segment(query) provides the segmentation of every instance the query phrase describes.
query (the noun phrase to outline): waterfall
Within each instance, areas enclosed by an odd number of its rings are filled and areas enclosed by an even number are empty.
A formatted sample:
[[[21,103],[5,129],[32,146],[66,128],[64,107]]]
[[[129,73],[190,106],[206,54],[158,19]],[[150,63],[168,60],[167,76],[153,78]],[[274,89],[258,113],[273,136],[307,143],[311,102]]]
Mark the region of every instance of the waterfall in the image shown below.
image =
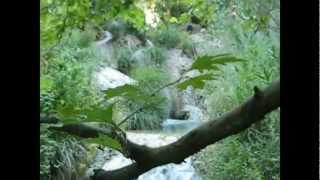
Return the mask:
[[[166,111],[165,111],[166,113],[164,117],[164,119],[166,119],[170,118],[170,116],[173,106],[172,98],[170,89],[169,88],[165,88],[163,91],[164,96],[166,97],[167,103]]]
[[[96,43],[98,44],[96,45],[101,46],[105,44],[111,40],[113,36],[112,35],[109,31],[105,31],[104,34],[104,39],[101,40]]]

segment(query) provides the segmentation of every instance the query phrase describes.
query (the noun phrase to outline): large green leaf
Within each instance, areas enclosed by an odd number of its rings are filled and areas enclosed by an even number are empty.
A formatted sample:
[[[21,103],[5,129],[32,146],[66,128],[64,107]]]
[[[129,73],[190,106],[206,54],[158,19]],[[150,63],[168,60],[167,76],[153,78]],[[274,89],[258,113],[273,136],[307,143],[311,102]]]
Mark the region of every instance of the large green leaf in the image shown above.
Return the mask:
[[[69,106],[70,107],[58,107],[58,115],[64,124],[76,123],[85,122],[107,122],[111,123],[112,122],[113,104],[106,108],[100,107],[93,107],[89,109],[77,109],[73,107]]]
[[[121,145],[118,140],[109,137],[105,135],[99,135],[99,137],[97,138],[89,138],[85,140],[89,143],[97,144],[109,147],[113,149],[115,149],[119,151],[121,151],[122,150]]]
[[[230,54],[219,54],[221,55],[211,56],[204,56],[198,57],[194,63],[192,65],[191,70],[198,70],[201,72],[203,72],[203,70],[218,70],[218,66],[216,65],[224,65],[228,63],[241,62],[245,61],[244,60],[233,56]]]
[[[61,121],[65,124],[78,123],[83,122],[83,118],[82,120],[79,116],[81,111],[80,110],[75,108],[71,106],[63,107],[65,106],[58,106],[57,109],[58,116]]]
[[[133,85],[128,84],[114,88],[109,89],[104,91],[104,94],[105,92],[107,98],[110,98],[118,96],[123,96],[133,94],[137,94],[138,92],[138,88],[135,86]]]
[[[102,121],[107,122],[112,122],[113,106],[113,104],[106,108],[104,108],[98,107],[100,108],[95,108],[84,110],[81,114],[85,115],[86,117],[86,121],[91,122],[98,122]]]
[[[124,97],[130,99],[134,101],[140,102],[144,102],[148,100],[149,98],[148,96],[141,94],[141,92],[138,87],[134,85],[127,84],[125,85],[114,88],[106,90],[103,92],[105,93],[107,98],[111,98],[119,96]]]
[[[200,75],[189,79],[183,82],[178,84],[177,86],[178,88],[184,90],[182,89],[186,89],[189,86],[193,86],[194,89],[201,89],[203,88],[205,84],[204,81],[209,80],[214,80],[214,76],[211,74],[203,74],[205,75]]]

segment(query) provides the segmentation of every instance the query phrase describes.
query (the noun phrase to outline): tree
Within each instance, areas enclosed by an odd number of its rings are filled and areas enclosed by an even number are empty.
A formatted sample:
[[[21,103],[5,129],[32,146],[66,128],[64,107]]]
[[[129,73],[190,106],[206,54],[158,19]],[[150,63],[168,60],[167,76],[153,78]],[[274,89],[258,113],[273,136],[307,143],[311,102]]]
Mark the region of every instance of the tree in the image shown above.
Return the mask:
[[[119,169],[111,171],[95,170],[95,174],[91,178],[94,180],[114,180],[118,179],[127,180],[138,177],[141,174],[155,167],[169,163],[180,163],[189,156],[199,151],[207,146],[225,138],[238,133],[248,128],[253,124],[263,119],[266,114],[280,107],[280,80],[277,80],[262,91],[255,87],[253,96],[233,110],[225,114],[218,119],[209,121],[185,135],[175,142],[168,145],[156,148],[151,148],[133,143],[117,132],[117,129],[112,128],[106,129],[96,127],[84,124],[76,124],[66,125],[58,128],[56,127],[53,129],[65,131],[74,135],[87,138],[90,137],[97,137],[102,134],[117,138],[121,143],[125,156],[135,160],[135,163]]]

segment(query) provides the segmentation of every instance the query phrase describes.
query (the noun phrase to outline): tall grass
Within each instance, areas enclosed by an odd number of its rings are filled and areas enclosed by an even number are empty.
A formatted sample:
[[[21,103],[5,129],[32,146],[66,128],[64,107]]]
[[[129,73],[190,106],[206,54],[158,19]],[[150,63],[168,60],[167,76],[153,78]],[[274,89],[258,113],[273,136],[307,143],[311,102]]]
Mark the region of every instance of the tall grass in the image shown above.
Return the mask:
[[[279,109],[265,116],[265,120],[254,125],[240,134],[230,137],[216,144],[209,147],[197,155],[196,166],[205,179],[215,179],[219,180],[228,179],[280,179],[280,145],[279,134],[280,132]],[[205,88],[202,92],[206,99],[210,119],[214,119],[231,110],[240,104],[247,98],[253,95],[253,88],[256,86],[263,88],[267,86],[273,81],[279,78],[279,40],[277,34],[272,32],[266,33],[259,32],[252,34],[245,35],[241,30],[239,33],[231,33],[226,31],[229,37],[233,34],[230,39],[237,45],[232,51],[248,61],[238,65],[229,65],[222,68],[221,74],[219,79],[206,84]],[[239,26],[234,28],[240,28]]]
[[[148,106],[140,112],[136,114],[131,118],[129,120],[126,124],[126,129],[137,130],[144,130],[157,129],[161,128],[161,124],[166,116],[167,112],[167,99],[162,92],[160,92],[148,100]],[[132,77],[139,82],[140,92],[145,95],[149,95],[155,90],[159,88],[165,84],[169,81],[167,74],[164,70],[154,67],[139,67],[133,70],[131,74]],[[128,114],[132,112],[142,106],[142,104],[135,102],[130,102],[123,105],[118,111],[122,111],[129,110]]]

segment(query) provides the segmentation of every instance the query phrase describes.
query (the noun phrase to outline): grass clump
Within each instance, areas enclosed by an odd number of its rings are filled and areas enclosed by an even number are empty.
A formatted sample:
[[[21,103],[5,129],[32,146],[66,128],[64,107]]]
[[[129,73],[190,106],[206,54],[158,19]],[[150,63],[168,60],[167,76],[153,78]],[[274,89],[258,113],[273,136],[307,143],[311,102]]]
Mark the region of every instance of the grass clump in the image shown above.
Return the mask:
[[[161,128],[161,124],[166,116],[167,112],[167,98],[160,92],[154,96],[147,99],[148,107],[143,109],[144,110],[136,114],[131,118],[130,118],[126,124],[126,128],[132,130],[148,130],[157,129]],[[166,72],[161,69],[154,67],[140,67],[133,69],[131,74],[132,78],[138,81],[141,93],[145,95],[149,95],[159,88],[166,84],[169,80]],[[125,114],[129,114],[137,109],[143,105],[142,103],[134,102],[130,102],[126,103],[117,111],[131,110]]]
[[[172,26],[168,26],[170,27],[163,28],[155,31],[150,34],[151,38],[156,45],[165,47],[166,48],[174,48],[178,46],[181,41],[181,38],[179,30],[176,27]]]

